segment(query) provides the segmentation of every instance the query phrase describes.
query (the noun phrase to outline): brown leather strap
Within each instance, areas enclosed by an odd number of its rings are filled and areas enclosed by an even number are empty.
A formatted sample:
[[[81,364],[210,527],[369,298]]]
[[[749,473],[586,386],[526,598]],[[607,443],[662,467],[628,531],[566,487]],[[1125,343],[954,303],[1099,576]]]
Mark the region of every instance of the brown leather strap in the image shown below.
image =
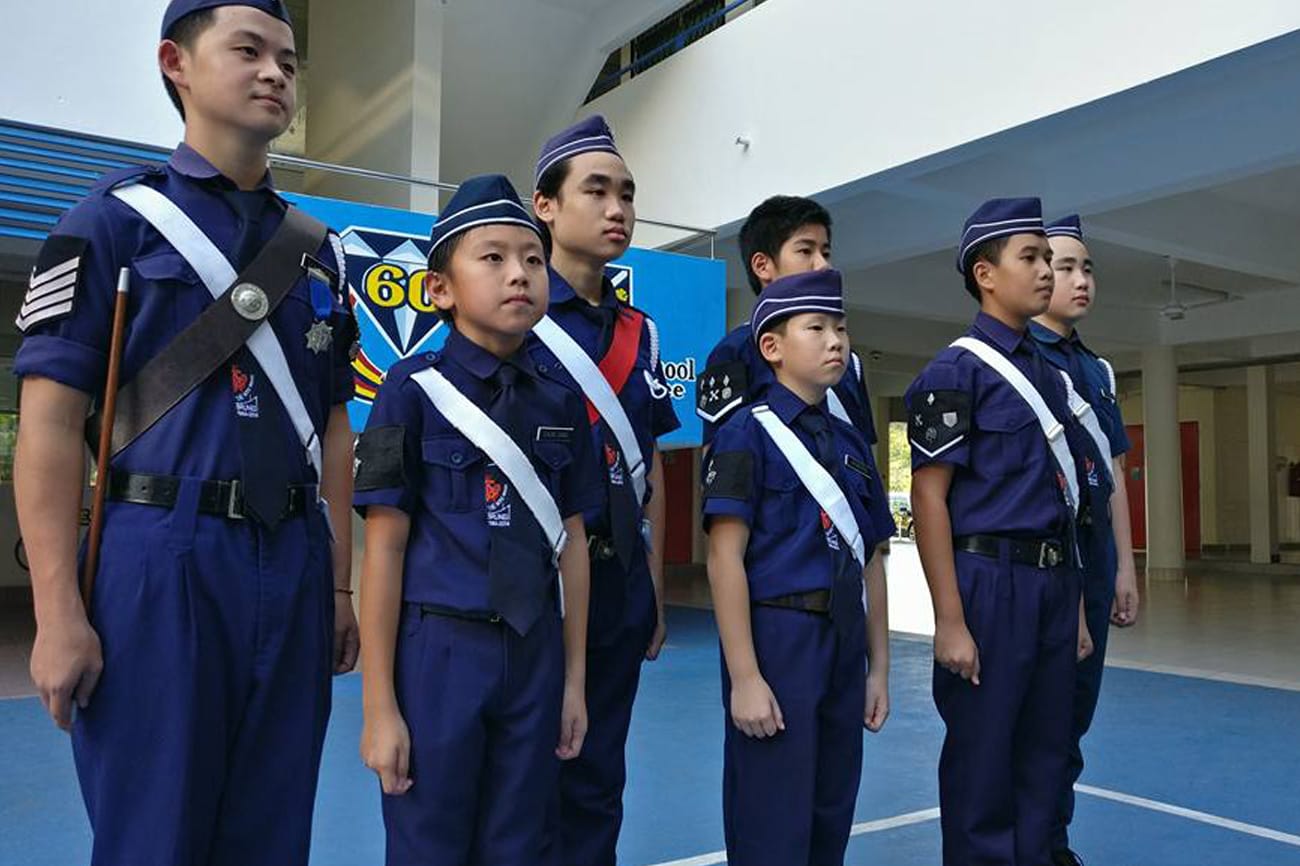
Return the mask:
[[[156,423],[210,375],[228,361],[274,311],[302,275],[303,255],[313,255],[328,236],[326,226],[297,208],[290,205],[279,228],[230,287],[160,351],[150,359],[118,393],[111,449],[115,456]],[[269,305],[266,316],[252,321],[239,314],[230,300],[235,287],[248,282],[264,290]],[[96,442],[102,418],[98,411],[87,422],[88,441]]]

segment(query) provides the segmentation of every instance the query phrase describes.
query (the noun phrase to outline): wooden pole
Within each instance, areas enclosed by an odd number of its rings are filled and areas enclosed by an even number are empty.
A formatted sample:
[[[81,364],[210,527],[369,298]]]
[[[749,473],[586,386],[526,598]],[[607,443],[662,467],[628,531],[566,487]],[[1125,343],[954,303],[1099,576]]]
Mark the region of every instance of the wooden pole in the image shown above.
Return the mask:
[[[112,453],[112,439],[121,362],[124,346],[124,337],[130,282],[130,269],[124,266],[120,271],[117,285],[107,373],[96,465],[96,482],[93,489],[90,521],[81,587],[84,605],[89,614],[103,528],[103,517]]]

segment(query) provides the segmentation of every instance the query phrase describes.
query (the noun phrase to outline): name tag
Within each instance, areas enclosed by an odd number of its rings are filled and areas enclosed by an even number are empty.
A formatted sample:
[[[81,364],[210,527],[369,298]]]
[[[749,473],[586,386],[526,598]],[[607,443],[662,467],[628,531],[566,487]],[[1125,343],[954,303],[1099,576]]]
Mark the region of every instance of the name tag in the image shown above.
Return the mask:
[[[867,480],[871,480],[872,476],[870,467],[864,462],[857,459],[849,455],[845,455],[845,465],[851,470],[857,473]]]
[[[536,431],[536,441],[541,442],[557,442],[570,443],[572,439],[574,427],[561,427],[539,426]]]

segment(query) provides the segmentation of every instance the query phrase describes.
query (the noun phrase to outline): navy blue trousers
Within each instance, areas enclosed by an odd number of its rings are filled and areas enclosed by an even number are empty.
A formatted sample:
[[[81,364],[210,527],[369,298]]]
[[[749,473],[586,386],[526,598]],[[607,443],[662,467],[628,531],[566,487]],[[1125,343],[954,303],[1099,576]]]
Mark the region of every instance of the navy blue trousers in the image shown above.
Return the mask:
[[[556,866],[615,866],[616,848],[623,818],[623,793],[626,781],[625,749],[644,656],[657,621],[653,583],[643,556],[629,576],[617,559],[591,561],[592,601],[587,659],[586,694],[589,728],[581,755],[561,764],[557,803],[553,803],[554,841],[547,862]]]
[[[422,613],[410,604],[403,611],[396,654],[395,681],[398,703],[410,733],[412,787],[404,796],[382,796],[388,866],[537,866],[542,855],[547,805],[556,784],[564,673],[562,624],[557,612],[547,611],[524,637],[504,625]]]
[[[723,799],[724,828],[729,866],[842,866],[850,833],[862,768],[866,667],[865,617],[857,617],[850,633],[842,635],[827,616],[800,611],[755,607],[752,612],[753,640],[760,671],[775,696],[783,714],[786,729],[767,739],[751,738],[734,727],[730,715],[731,686],[724,659],[722,667],[722,693],[725,725]]]
[[[94,835],[93,866],[273,866],[306,865],[318,769],[330,706],[334,604],[328,531],[320,513],[285,521],[273,532],[197,512],[197,484],[185,482],[175,510],[109,502],[91,620],[102,641],[105,667],[88,709],[77,713],[72,739],[77,772]]]
[[[1079,575],[1074,568],[1041,569],[1012,563],[1004,551],[999,560],[957,551],[954,559],[967,625],[979,650],[981,683],[978,687],[936,665],[933,676],[934,701],[947,729],[938,769],[944,866],[1048,866],[1050,853],[1049,839],[1066,774],[1072,719],[1078,625]]]
[[[1090,729],[1098,702],[1102,681],[1111,611],[1116,591],[1117,554],[1111,525],[1103,521],[1079,532],[1085,556],[1083,587],[1086,620],[1094,645],[1093,655],[1077,665],[1072,733],[1067,768],[1067,781],[1062,795],[1052,836],[1052,849],[1057,850],[1069,847],[1068,828],[1073,818],[1075,803],[1074,784],[1079,778],[1084,767],[1081,745],[1082,738]]]

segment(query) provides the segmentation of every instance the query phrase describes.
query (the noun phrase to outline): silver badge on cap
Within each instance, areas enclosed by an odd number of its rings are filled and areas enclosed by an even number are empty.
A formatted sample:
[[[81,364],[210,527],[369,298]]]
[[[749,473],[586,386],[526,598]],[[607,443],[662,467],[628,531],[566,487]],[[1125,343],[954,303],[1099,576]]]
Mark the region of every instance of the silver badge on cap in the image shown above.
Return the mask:
[[[306,342],[308,349],[317,354],[324,352],[332,346],[332,327],[326,320],[316,320],[306,333]]]
[[[265,318],[269,312],[269,301],[265,292],[257,285],[250,283],[241,283],[234,288],[231,295],[231,302],[234,308],[239,315],[249,321],[259,321]]]

